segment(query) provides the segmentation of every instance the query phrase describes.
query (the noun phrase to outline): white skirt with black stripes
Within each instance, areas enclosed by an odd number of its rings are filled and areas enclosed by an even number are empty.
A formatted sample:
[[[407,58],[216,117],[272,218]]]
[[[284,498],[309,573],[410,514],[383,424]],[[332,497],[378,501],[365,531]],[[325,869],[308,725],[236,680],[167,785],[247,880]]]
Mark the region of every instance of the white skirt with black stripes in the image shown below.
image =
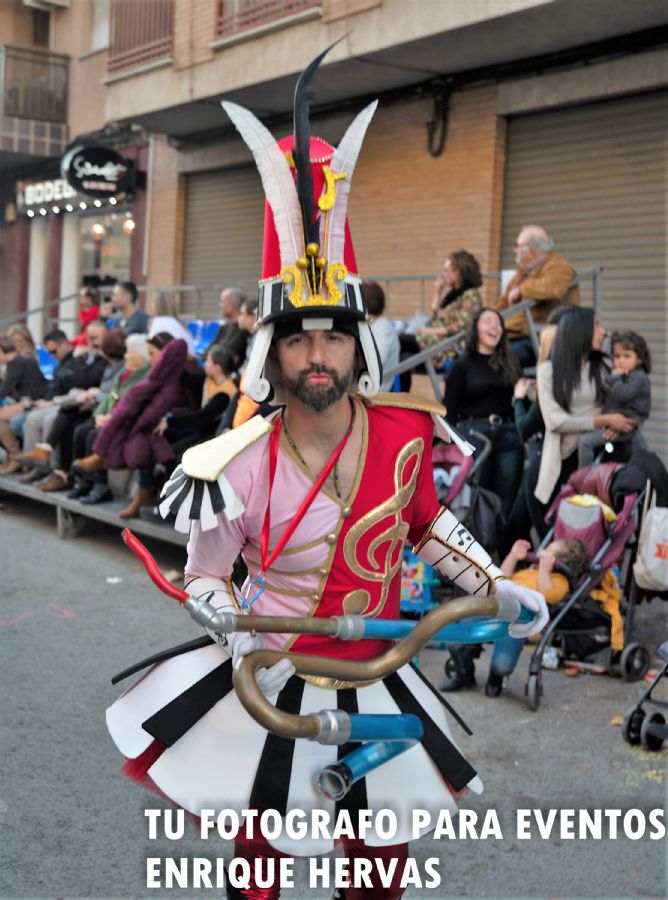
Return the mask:
[[[312,810],[327,812],[332,830],[339,810],[346,808],[356,823],[358,809],[394,811],[399,827],[389,840],[369,831],[364,838],[369,846],[404,843],[414,838],[412,816],[415,809],[430,811],[433,822],[441,810],[456,811],[456,797],[467,787],[480,794],[482,783],[455,745],[447,722],[445,705],[439,694],[411,664],[403,667],[394,675],[367,687],[340,690],[320,688],[294,675],[271,702],[284,711],[307,714],[330,708],[369,714],[413,713],[419,716],[426,730],[422,742],[362,778],[339,804],[320,795],[316,779],[323,768],[334,763],[353,747],[324,746],[313,741],[288,739],[269,734],[248,715],[233,689],[231,661],[219,646],[213,644],[166,660],[149,670],[107,710],[107,726],[120,752],[131,761],[146,760],[145,781],[188,812],[198,816],[202,809],[276,809],[284,816],[288,810],[303,810],[309,822]],[[268,842],[277,850],[294,856],[321,855],[334,849],[334,839],[319,836],[294,839],[284,833]]]

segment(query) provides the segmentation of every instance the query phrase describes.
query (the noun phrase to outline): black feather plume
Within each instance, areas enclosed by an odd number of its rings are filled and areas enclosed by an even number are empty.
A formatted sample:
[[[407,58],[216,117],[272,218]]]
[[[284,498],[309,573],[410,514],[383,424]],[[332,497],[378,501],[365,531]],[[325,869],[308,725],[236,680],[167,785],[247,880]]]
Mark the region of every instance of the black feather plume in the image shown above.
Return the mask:
[[[308,87],[319,64],[328,52],[344,38],[340,38],[321,53],[304,69],[297,82],[294,97],[294,146],[293,155],[296,171],[296,185],[302,216],[305,246],[310,243],[319,243],[319,228],[315,213],[310,158],[310,132]]]

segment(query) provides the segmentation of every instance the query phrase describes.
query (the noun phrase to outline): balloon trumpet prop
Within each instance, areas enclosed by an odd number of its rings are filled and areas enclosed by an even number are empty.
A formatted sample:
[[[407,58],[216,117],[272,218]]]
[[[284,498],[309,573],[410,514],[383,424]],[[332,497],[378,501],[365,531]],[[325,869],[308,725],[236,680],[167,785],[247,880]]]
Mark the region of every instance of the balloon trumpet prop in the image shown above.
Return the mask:
[[[256,673],[259,668],[268,668],[283,659],[289,659],[298,675],[317,676],[356,683],[360,686],[383,679],[408,663],[433,639],[453,643],[479,643],[507,636],[509,623],[531,621],[532,615],[513,598],[464,596],[437,607],[418,621],[366,619],[355,614],[325,618],[281,616],[260,616],[215,610],[205,597],[196,599],[167,581],[148,550],[127,528],[121,533],[124,541],[142,561],[149,575],[159,589],[179,601],[196,621],[210,630],[222,633],[243,632],[323,635],[345,641],[355,641],[372,638],[395,642],[383,653],[370,661],[346,660],[276,650],[260,649],[240,658],[235,665],[233,680],[238,697],[250,715],[269,732],[291,739],[301,738],[329,745],[359,742],[360,746],[320,773],[317,786],[323,795],[340,800],[354,783],[384,763],[413,747],[423,737],[423,724],[417,716],[402,714],[350,714],[340,710],[327,710],[300,716],[277,709],[264,695],[257,685]]]

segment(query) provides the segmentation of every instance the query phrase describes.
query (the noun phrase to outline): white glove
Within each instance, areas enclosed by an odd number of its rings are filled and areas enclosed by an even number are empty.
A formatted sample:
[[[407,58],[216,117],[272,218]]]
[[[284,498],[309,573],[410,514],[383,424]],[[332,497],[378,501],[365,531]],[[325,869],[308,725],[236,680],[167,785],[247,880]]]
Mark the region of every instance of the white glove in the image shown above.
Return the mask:
[[[513,623],[509,628],[509,636],[517,638],[525,638],[540,632],[549,621],[549,612],[543,595],[539,592],[517,585],[508,579],[503,579],[495,583],[495,593],[501,596],[513,597],[524,607],[537,616],[532,622],[524,623]]]
[[[295,668],[289,659],[282,659],[269,668],[264,667],[256,670],[255,677],[258,687],[267,698],[277,694],[285,685],[289,679],[295,672]],[[232,636],[232,656],[233,666],[236,666],[238,659],[249,654],[254,651],[263,648],[263,643],[259,635],[254,635],[244,632],[240,632],[228,636],[228,647]]]
[[[225,580],[208,577],[199,577],[188,584],[188,591],[198,599],[207,596],[209,605],[216,610],[228,610],[239,614],[240,606],[240,599],[238,590],[229,579]],[[238,659],[264,646],[260,636],[245,632],[220,633],[206,627],[207,632],[226,654],[230,655],[234,666]],[[267,698],[274,695],[281,690],[295,671],[294,666],[286,658],[268,668],[259,668],[255,674],[257,685]]]

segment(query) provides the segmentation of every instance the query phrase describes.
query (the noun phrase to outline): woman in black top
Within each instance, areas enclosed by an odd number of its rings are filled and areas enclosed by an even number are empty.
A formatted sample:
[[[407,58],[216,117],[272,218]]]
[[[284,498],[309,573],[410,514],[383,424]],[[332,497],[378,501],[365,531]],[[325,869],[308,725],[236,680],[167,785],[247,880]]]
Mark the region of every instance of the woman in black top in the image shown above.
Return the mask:
[[[34,358],[29,356],[21,355],[16,349],[12,340],[3,336],[0,340],[0,365],[6,366],[5,376],[4,380],[0,379],[0,401],[19,400],[23,397],[29,397],[34,400],[43,398],[46,392],[47,382]]]
[[[491,451],[482,468],[480,484],[496,493],[501,499],[504,516],[508,516],[519,487],[524,461],[523,446],[514,423],[513,388],[521,373],[517,359],[510,349],[502,318],[494,309],[482,308],[475,315],[471,323],[464,354],[454,363],[447,376],[445,400],[448,418],[473,445],[482,450],[482,442],[471,433],[480,432],[491,441]]]
[[[10,418],[24,408],[15,402],[26,396],[34,400],[44,398],[47,383],[35,359],[18,353],[12,340],[5,336],[0,336],[0,366],[5,366],[5,378],[0,380],[0,444],[7,452],[7,459],[0,466],[0,474],[12,474],[20,468],[15,459],[20,450],[19,442],[10,425]]]

